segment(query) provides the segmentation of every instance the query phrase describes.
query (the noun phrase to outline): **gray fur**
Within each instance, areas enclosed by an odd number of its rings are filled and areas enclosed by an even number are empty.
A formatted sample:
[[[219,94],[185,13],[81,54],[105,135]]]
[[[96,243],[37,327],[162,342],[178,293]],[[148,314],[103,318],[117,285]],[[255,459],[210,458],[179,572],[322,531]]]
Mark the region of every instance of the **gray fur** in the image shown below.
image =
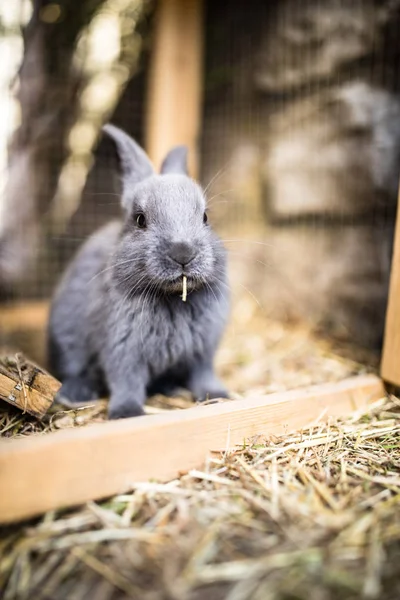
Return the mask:
[[[49,324],[49,346],[52,370],[63,382],[60,394],[72,401],[88,401],[110,392],[109,418],[119,418],[143,414],[143,406],[148,394],[157,392],[170,393],[177,387],[187,387],[197,400],[228,395],[214,373],[213,360],[228,314],[229,297],[227,284],[225,251],[221,242],[208,225],[204,224],[205,199],[200,187],[185,175],[177,174],[149,175],[149,159],[127,135],[108,125],[106,130],[115,140],[122,165],[123,181],[123,204],[126,209],[124,221],[111,223],[92,235],[83,246],[67,270],[54,296]],[[177,262],[176,247],[193,250],[194,258],[184,265]],[[188,292],[186,303],[181,300],[183,273],[187,274]],[[138,212],[146,216],[147,227],[141,230],[136,221]]]

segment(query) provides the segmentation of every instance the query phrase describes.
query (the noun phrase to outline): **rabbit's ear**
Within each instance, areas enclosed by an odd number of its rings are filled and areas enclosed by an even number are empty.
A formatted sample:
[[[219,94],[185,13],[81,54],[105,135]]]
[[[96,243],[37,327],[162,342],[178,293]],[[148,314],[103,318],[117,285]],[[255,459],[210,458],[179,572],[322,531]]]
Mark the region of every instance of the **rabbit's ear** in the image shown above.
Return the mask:
[[[154,169],[149,159],[144,151],[130,136],[114,125],[107,124],[103,126],[103,131],[112,138],[116,145],[123,178],[123,185],[137,183],[154,174]]]
[[[186,146],[181,145],[173,148],[170,151],[166,156],[162,164],[161,169],[161,174],[188,174],[187,160],[188,154],[188,150]]]

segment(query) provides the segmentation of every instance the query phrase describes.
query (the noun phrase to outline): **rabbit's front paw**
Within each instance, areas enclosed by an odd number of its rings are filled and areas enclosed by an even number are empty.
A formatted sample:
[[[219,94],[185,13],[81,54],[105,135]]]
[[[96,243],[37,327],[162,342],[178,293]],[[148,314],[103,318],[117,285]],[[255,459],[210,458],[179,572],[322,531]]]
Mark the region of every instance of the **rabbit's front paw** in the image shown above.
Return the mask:
[[[57,398],[61,403],[66,401],[70,403],[84,403],[99,399],[99,392],[90,380],[82,376],[77,377],[72,377],[65,380],[57,394]]]
[[[203,392],[196,396],[196,400],[199,402],[203,402],[208,400],[222,398],[229,398],[229,394],[227,390],[221,384],[220,387],[213,389],[205,389]]]
[[[196,401],[201,402],[211,399],[222,398],[229,398],[229,393],[216,376],[212,370],[198,370],[189,378],[188,387],[193,394]]]
[[[124,398],[123,400],[116,398],[112,396],[110,400],[108,415],[111,420],[141,416],[145,414],[143,407],[138,403],[134,401]]]

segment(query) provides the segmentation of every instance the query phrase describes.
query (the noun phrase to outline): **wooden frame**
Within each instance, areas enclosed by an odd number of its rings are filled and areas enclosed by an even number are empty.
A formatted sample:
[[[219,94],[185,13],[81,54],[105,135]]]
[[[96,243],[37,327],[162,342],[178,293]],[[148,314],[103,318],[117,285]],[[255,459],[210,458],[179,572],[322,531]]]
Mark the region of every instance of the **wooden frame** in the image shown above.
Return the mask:
[[[71,506],[90,500],[98,499],[129,490],[134,483],[152,478],[167,480],[201,464],[209,451],[227,450],[255,435],[267,436],[285,434],[328,418],[346,415],[357,409],[367,408],[368,403],[383,396],[385,392],[381,380],[372,374],[353,378],[334,384],[326,384],[305,389],[177,411],[159,415],[140,417],[51,433],[41,436],[2,441],[0,445],[0,523],[6,523],[30,517],[48,510]]]

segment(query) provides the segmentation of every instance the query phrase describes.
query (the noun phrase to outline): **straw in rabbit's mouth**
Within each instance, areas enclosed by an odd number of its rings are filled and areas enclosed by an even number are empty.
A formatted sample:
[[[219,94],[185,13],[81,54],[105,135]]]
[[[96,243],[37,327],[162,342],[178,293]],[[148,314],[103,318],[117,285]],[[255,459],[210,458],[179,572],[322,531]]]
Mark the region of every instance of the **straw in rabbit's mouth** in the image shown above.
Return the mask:
[[[184,274],[182,277],[182,301],[185,302],[186,302],[187,298],[187,278]]]

